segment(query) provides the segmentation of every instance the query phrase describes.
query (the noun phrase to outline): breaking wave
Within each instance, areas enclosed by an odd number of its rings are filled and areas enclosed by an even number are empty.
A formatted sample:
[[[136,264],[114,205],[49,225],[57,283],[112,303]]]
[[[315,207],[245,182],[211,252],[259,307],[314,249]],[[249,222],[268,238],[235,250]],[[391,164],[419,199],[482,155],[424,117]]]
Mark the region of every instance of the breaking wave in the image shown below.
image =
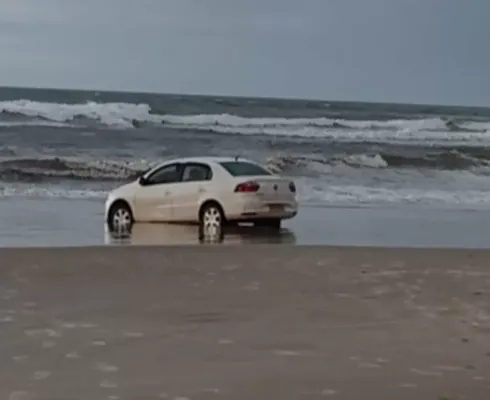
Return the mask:
[[[166,126],[176,129],[190,129],[206,132],[226,134],[294,136],[339,140],[361,140],[425,141],[454,142],[490,142],[490,121],[458,121],[441,118],[377,120],[357,120],[335,119],[324,117],[313,118],[255,117],[248,117],[226,114],[176,115],[156,113],[148,104],[116,103],[104,103],[92,102],[72,104],[41,102],[26,100],[0,101],[0,125],[10,126],[43,124],[62,127],[71,124],[82,124],[86,121],[92,121],[106,126],[127,129],[138,128],[148,125]],[[19,121],[19,117],[25,120]]]
[[[325,157],[297,156],[287,156],[281,155],[270,157],[267,161],[268,167],[275,172],[279,173],[293,171],[298,168],[315,169],[313,164],[321,164],[331,166],[345,165],[355,168],[373,168],[377,169],[394,168],[424,168],[444,170],[472,170],[476,172],[475,168],[481,167],[485,168],[480,172],[488,172],[484,169],[490,166],[490,160],[465,154],[455,150],[429,153],[419,156],[408,156],[400,154],[390,153],[362,154],[344,154]]]
[[[10,157],[15,155],[16,153],[16,149],[14,146],[10,146],[0,145],[0,156],[6,156]]]
[[[6,182],[11,181],[34,182],[39,182],[49,180],[59,181],[61,179],[69,180],[102,181],[126,181],[133,180],[149,167],[146,165],[138,165],[134,163],[124,163],[97,161],[91,162],[76,160],[57,158],[44,158],[40,159],[32,158],[16,159],[0,161],[0,180]]]
[[[482,173],[489,172],[486,168],[490,166],[490,160],[472,156],[456,151],[446,151],[448,152],[429,153],[416,157],[411,157],[393,153],[359,154],[336,154],[329,156],[293,156],[277,155],[269,158],[266,163],[270,169],[277,173],[300,175],[308,170],[323,174],[329,173],[326,169],[318,168],[318,165],[333,167],[338,166],[346,166],[360,169],[364,168],[375,169],[398,168],[429,168],[443,170],[468,170],[475,171],[479,167],[483,167]],[[154,164],[148,161],[130,162],[100,161],[89,161],[77,159],[55,157],[53,158],[17,158],[0,161],[0,180],[6,182],[35,182],[65,180],[88,181],[129,181],[134,179]]]

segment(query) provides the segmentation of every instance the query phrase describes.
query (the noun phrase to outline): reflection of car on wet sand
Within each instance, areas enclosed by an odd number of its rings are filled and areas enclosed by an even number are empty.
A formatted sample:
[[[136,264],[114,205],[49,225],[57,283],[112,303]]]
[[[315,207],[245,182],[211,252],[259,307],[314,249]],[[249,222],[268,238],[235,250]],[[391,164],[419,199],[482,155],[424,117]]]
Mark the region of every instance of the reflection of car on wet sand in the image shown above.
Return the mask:
[[[199,229],[193,225],[165,223],[161,224],[143,223],[138,223],[133,226],[130,232],[120,232],[111,231],[105,226],[105,244],[150,245],[195,245],[203,243],[238,244],[293,244],[297,241],[293,232],[286,228],[279,231],[264,229],[259,229],[248,226],[230,226],[225,228],[220,236],[204,240],[199,234]]]
[[[204,232],[213,235],[220,231],[225,223],[238,222],[252,222],[258,226],[280,229],[282,220],[293,218],[297,213],[296,188],[294,182],[289,179],[276,175],[261,165],[247,159],[226,157],[191,157],[171,160],[152,168],[135,181],[120,187],[111,192],[106,200],[105,213],[106,222],[111,231],[130,230],[135,222],[197,222]]]

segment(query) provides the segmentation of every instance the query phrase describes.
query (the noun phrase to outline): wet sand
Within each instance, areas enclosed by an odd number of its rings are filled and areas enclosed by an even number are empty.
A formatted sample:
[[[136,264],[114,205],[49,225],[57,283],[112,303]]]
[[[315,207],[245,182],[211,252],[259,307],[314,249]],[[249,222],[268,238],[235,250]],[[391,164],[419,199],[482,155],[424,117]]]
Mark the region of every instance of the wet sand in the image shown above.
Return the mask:
[[[245,229],[227,231],[223,244],[279,243],[284,244],[346,246],[471,248],[490,249],[489,231],[490,215],[488,209],[475,210],[430,208],[415,206],[387,207],[317,207],[301,206],[299,214],[295,218],[285,221],[281,234],[263,234]],[[113,240],[106,235],[103,216],[104,204],[98,200],[82,199],[0,198],[0,247],[26,247],[89,246],[105,244],[112,244]],[[199,244],[197,227],[162,224],[137,224],[130,239],[124,242],[129,245],[150,245],[185,244],[194,245]]]
[[[0,249],[0,399],[16,400],[175,399],[342,399],[382,399],[487,400],[490,396],[490,252],[473,250],[417,250],[256,245],[252,246],[47,248]]]

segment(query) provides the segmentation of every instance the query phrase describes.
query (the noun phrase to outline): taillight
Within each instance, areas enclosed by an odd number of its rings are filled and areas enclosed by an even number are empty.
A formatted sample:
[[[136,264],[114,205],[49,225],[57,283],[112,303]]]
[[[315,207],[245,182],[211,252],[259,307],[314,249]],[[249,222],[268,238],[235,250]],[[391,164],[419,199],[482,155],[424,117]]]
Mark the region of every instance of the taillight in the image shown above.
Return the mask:
[[[257,192],[260,188],[260,186],[257,182],[253,181],[248,181],[238,184],[235,188],[235,192],[246,193]]]
[[[294,183],[295,182],[290,182],[289,184],[289,188],[292,193],[296,193],[296,187]]]

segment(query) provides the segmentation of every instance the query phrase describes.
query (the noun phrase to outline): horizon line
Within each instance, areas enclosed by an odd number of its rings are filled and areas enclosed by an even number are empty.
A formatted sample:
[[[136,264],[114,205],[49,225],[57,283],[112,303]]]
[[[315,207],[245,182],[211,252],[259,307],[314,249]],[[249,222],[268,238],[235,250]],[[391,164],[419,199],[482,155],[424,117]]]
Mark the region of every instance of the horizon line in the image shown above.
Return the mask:
[[[490,105],[474,105],[426,103],[416,103],[397,101],[385,101],[387,102],[364,100],[336,100],[316,98],[307,98],[287,96],[288,97],[264,96],[251,96],[223,94],[187,93],[154,92],[150,91],[130,90],[89,89],[85,88],[72,88],[33,86],[10,86],[0,85],[0,90],[6,89],[23,90],[41,90],[67,92],[71,91],[104,93],[145,95],[162,96],[174,96],[219,98],[238,99],[279,100],[295,102],[308,102],[347,104],[354,104],[359,103],[377,105],[412,106],[421,107],[437,107],[471,109],[479,108],[480,109],[490,109]]]

